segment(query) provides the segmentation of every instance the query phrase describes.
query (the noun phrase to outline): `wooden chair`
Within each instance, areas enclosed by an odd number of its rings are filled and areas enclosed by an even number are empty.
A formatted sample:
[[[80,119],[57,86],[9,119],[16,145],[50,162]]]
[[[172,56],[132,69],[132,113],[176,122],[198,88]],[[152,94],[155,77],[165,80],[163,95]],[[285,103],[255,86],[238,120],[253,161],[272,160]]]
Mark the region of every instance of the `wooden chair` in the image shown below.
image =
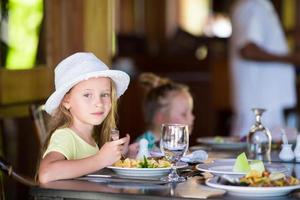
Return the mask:
[[[41,148],[46,138],[48,129],[47,125],[47,121],[50,116],[48,115],[44,109],[44,104],[33,104],[31,105],[30,106],[30,111],[32,118],[33,119],[37,135],[40,145]]]
[[[0,181],[0,200],[5,200],[9,194],[10,193],[6,193],[4,184],[5,185],[6,183],[4,177],[4,175],[6,175],[10,178],[11,178],[17,182],[22,184],[28,187],[37,186],[38,184],[37,182],[30,178],[25,177],[15,172],[11,164],[6,161],[1,155],[0,157],[0,174],[1,172]]]
[[[5,174],[17,181],[25,185],[30,186],[35,186],[38,184],[35,181],[28,178],[26,178],[14,171],[13,167],[1,156],[0,157],[0,168],[4,173]]]

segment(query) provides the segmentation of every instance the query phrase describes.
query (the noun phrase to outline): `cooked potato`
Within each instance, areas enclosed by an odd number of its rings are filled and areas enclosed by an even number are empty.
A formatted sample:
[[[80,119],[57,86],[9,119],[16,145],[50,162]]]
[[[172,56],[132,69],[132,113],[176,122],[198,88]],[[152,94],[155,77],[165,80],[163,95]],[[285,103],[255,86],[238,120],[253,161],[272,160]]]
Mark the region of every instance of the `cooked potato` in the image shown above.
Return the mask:
[[[124,160],[120,160],[113,164],[115,165],[112,166],[127,168],[164,168],[172,166],[170,165],[172,164],[168,161],[164,159],[159,159],[157,160],[153,158],[149,159],[149,158],[145,160],[140,160],[127,158]]]

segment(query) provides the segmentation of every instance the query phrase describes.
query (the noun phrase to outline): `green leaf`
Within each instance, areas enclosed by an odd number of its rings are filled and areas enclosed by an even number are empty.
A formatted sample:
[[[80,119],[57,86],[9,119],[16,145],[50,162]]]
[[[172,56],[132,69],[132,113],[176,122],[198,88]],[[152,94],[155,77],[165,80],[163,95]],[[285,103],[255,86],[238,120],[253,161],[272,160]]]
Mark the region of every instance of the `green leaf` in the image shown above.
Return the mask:
[[[148,162],[146,157],[144,156],[143,155],[144,163],[144,168],[148,168]]]

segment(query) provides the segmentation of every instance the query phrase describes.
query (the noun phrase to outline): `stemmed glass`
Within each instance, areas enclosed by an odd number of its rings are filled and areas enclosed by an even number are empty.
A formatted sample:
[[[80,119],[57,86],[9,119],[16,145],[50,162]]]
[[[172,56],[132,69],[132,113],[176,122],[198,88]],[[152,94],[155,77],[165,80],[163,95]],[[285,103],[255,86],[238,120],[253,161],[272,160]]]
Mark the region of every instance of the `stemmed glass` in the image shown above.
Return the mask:
[[[187,150],[188,149],[189,141],[188,125],[180,124],[163,124],[162,126],[161,139],[160,146],[161,144],[161,149],[165,155],[165,156],[172,164],[172,170],[170,174],[166,177],[161,178],[163,181],[172,182],[180,182],[185,181],[185,178],[178,175],[176,169],[176,164]]]
[[[261,121],[262,115],[266,110],[261,108],[252,108],[252,112],[253,111],[255,115],[255,120],[256,118],[254,125],[252,125],[249,132],[247,136],[247,140],[248,154],[249,152],[251,158],[259,159],[264,156],[266,156],[267,160],[270,155],[272,138],[269,129],[264,126]]]

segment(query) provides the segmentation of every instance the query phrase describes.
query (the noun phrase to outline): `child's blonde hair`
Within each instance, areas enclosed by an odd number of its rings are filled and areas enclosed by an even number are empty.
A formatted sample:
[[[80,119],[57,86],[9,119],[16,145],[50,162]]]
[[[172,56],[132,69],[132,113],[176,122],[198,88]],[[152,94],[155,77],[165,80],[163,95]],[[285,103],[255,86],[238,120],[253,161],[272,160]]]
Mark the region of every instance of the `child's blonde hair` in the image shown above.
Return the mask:
[[[167,78],[161,77],[158,76],[152,73],[144,73],[139,76],[139,81],[144,88],[145,92],[143,107],[144,116],[146,124],[151,128],[152,125],[153,127],[153,119],[155,115],[157,112],[162,110],[162,108],[164,112],[168,112],[169,104],[173,96],[181,92],[186,92],[190,94],[188,86],[187,86],[183,84],[176,83]]]

